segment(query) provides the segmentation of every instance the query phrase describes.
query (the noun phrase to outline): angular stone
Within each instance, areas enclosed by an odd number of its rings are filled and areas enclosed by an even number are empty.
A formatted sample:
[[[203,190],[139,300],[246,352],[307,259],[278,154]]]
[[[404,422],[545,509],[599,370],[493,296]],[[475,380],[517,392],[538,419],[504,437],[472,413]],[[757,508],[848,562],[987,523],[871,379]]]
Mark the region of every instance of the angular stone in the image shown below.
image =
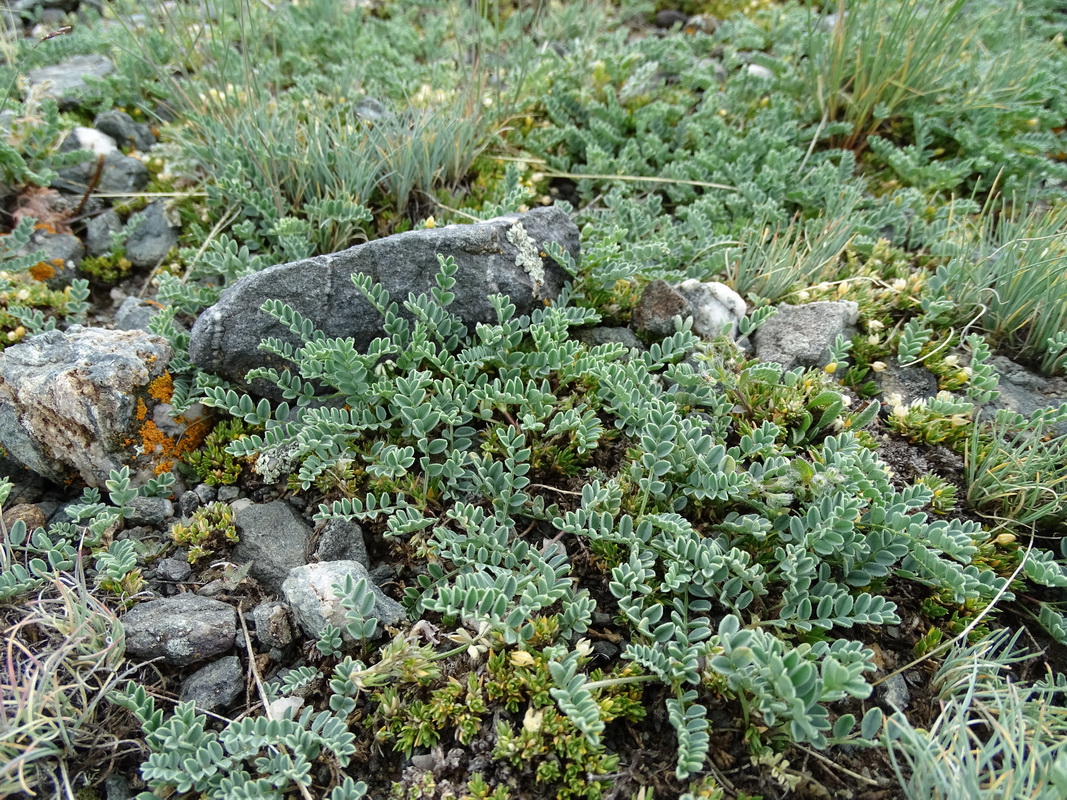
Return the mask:
[[[185,666],[217,656],[229,650],[234,644],[237,628],[236,613],[233,607],[221,602],[189,594],[182,594],[171,598],[155,600],[136,606],[127,613],[122,621],[126,634],[126,650],[129,655],[145,660],[161,657],[164,662],[178,666]]]
[[[199,711],[215,711],[229,706],[240,694],[245,687],[244,674],[240,660],[235,656],[228,656],[205,666],[188,677],[182,684],[180,695],[180,701],[193,701]]]
[[[167,340],[140,332],[119,332],[73,325],[66,332],[48,331],[4,350],[0,357],[0,441],[11,456],[36,472],[60,483],[76,474],[90,486],[102,486],[112,470],[129,464],[149,478],[160,454],[150,448],[143,454],[144,412],[156,402],[149,394],[151,383],[163,375],[172,351]]]
[[[780,364],[788,370],[798,366],[812,368],[824,366],[829,361],[829,350],[839,334],[849,339],[854,332],[854,326],[858,318],[858,305],[852,301],[821,301],[799,306],[784,304],[778,305],[778,312],[763,323],[753,334],[756,356],[761,362],[772,362]]]
[[[121,230],[122,226],[121,218],[113,210],[109,210],[104,213],[89,219],[86,224],[85,245],[90,255],[97,256],[110,252],[112,248],[110,235]]]
[[[32,70],[26,74],[26,81],[31,92],[56,99],[61,110],[68,110],[74,108],[91,94],[91,90],[85,81],[86,77],[105,78],[114,70],[114,64],[104,56],[96,55],[79,55],[55,65]]]
[[[724,331],[731,337],[735,336],[738,324],[747,312],[746,304],[739,294],[724,284],[712,281],[706,282],[691,279],[683,282],[676,287],[678,292],[688,301],[690,314],[693,319],[693,331],[702,337],[713,337],[721,335]]]
[[[155,144],[156,139],[148,125],[136,123],[131,116],[115,108],[97,115],[93,123],[96,128],[111,137],[120,147],[131,146],[138,151],[147,151]]]
[[[236,525],[240,541],[234,549],[232,557],[236,563],[251,563],[249,574],[274,593],[281,594],[283,584],[293,568],[304,565],[307,561],[307,555],[312,529],[292,507],[283,501],[275,501],[270,503],[251,505],[236,511]]]
[[[167,221],[163,201],[156,201],[140,212],[133,215],[127,224],[130,233],[125,246],[126,256],[133,265],[144,268],[157,266],[177,243],[177,230]]]
[[[356,561],[369,568],[369,559],[362,528],[357,523],[342,519],[331,519],[322,528],[316,550],[316,555],[321,562],[349,560]]]
[[[645,288],[638,305],[633,312],[633,322],[637,329],[658,336],[666,336],[674,332],[674,317],[678,316],[684,319],[689,313],[689,302],[680,292],[663,279],[652,280]]]
[[[368,618],[376,618],[379,622],[379,634],[382,626],[395,626],[408,617],[405,609],[371,582],[366,567],[355,561],[336,561],[311,564],[293,569],[283,584],[283,592],[300,626],[308,637],[316,640],[328,623],[344,630],[346,624],[344,607],[334,593],[333,586],[342,584],[348,575],[356,581],[365,577],[376,597],[375,606]]]
[[[565,279],[564,271],[540,249],[544,241],[555,241],[577,259],[579,251],[578,229],[561,209],[545,207],[480,223],[407,232],[360,245],[338,253],[275,266],[244,278],[225,292],[219,302],[201,314],[191,332],[190,357],[196,365],[244,386],[244,376],[252,367],[287,367],[289,362],[260,350],[258,344],[269,335],[299,346],[299,338],[260,308],[267,299],[282,300],[314,323],[329,337],[352,337],[360,349],[382,333],[382,318],[350,280],[353,272],[365,273],[400,303],[411,293],[430,293],[439,270],[438,254],[454,257],[459,268],[451,310],[467,324],[496,321],[496,314],[487,296],[498,293],[508,296],[520,315],[558,296]],[[280,398],[278,388],[259,380],[251,389],[267,397]]]

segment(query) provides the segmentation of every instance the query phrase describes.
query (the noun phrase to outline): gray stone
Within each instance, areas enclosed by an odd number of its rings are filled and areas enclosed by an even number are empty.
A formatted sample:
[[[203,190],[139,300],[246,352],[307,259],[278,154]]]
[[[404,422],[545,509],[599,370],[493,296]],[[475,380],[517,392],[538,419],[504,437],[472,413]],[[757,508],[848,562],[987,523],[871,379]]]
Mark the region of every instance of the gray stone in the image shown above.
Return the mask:
[[[177,244],[177,231],[166,218],[164,203],[160,200],[151,204],[142,211],[133,215],[127,223],[130,233],[126,241],[126,256],[133,265],[144,268],[157,266],[167,255],[171,248]]]
[[[293,569],[283,584],[283,592],[300,626],[308,637],[317,639],[327,623],[332,624],[343,631],[346,625],[344,608],[334,592],[333,587],[342,584],[347,575],[357,581],[362,578],[368,578],[369,585],[376,597],[374,609],[368,617],[379,620],[379,634],[382,626],[395,626],[407,619],[407,613],[401,605],[384,594],[381,589],[371,582],[366,567],[355,561],[337,561],[310,564]]]
[[[119,232],[122,227],[122,222],[117,213],[112,210],[108,210],[104,213],[89,219],[86,224],[85,245],[90,255],[97,256],[110,252],[112,248],[111,239],[111,234]]]
[[[676,9],[662,9],[655,14],[653,22],[656,27],[664,29],[669,29],[676,26],[680,28],[685,25],[689,18],[687,14]]]
[[[97,115],[93,123],[97,129],[112,137],[120,147],[130,146],[139,151],[147,151],[155,144],[156,139],[148,125],[136,123],[131,116],[115,108]]]
[[[161,657],[164,662],[178,666],[185,666],[212,658],[229,650],[234,645],[237,629],[236,613],[233,607],[221,602],[189,594],[183,594],[170,598],[154,600],[137,606],[127,612],[122,621],[126,634],[126,653],[143,660]]]
[[[292,616],[287,605],[280,602],[268,602],[260,605],[253,609],[252,617],[257,637],[265,646],[277,650],[283,650],[292,644],[296,638],[293,626]]]
[[[90,486],[102,486],[112,470],[130,464],[137,480],[152,476],[159,452],[139,452],[141,403],[155,402],[146,395],[149,383],[164,373],[172,351],[167,340],[140,332],[111,331],[74,325],[65,332],[49,331],[7,348],[0,355],[0,441],[11,456],[36,472],[60,483],[76,474]]]
[[[234,486],[219,486],[217,492],[218,500],[221,502],[230,502],[237,499],[240,494],[240,490]]]
[[[701,282],[691,278],[676,286],[678,292],[689,302],[689,313],[693,319],[693,331],[703,337],[716,337],[724,332],[732,338],[736,335],[738,323],[743,319],[747,311],[747,306],[741,296],[724,284],[717,282]]]
[[[141,161],[115,152],[104,157],[104,164],[100,179],[94,184],[93,191],[112,194],[134,194],[140,191],[147,185],[149,178],[148,170]],[[80,194],[87,191],[92,183],[95,172],[95,160],[62,169],[57,172],[58,177],[51,185],[56,188]]]
[[[41,249],[45,254],[44,263],[50,267],[51,275],[42,276],[46,285],[54,291],[62,291],[77,275],[76,269],[84,256],[84,248],[80,240],[75,235],[58,233],[50,233],[44,230],[38,230],[32,236],[28,244],[20,252],[28,254]]]
[[[139,160],[122,154],[117,148],[113,139],[105,134],[90,128],[77,128],[61,142],[60,153],[82,150],[92,150],[93,157],[86,161],[57,171],[58,178],[52,182],[53,187],[83,195],[92,185],[98,193],[134,193],[142,190],[149,180],[148,168]],[[103,162],[99,178],[94,182],[101,157]]]
[[[778,305],[778,312],[763,323],[752,336],[757,358],[762,362],[772,362],[780,364],[787,370],[799,366],[812,368],[824,366],[829,361],[829,349],[839,334],[849,339],[855,331],[854,326],[858,317],[858,305],[852,301],[821,301],[799,306],[784,304]]]
[[[884,705],[893,710],[902,711],[908,708],[910,704],[910,693],[903,675],[896,674],[889,677],[882,683],[878,687],[879,698]]]
[[[38,95],[55,98],[61,110],[69,110],[76,107],[83,101],[91,97],[92,91],[86,82],[86,78],[106,78],[114,69],[114,64],[104,56],[96,55],[78,55],[59,64],[32,70],[26,74],[26,81],[30,91]]]
[[[216,488],[205,483],[201,483],[194,487],[193,491],[199,498],[202,504],[206,504],[216,500],[217,494]]]
[[[1058,407],[1067,401],[1067,379],[1060,377],[1048,378],[1031,371],[1003,356],[994,356],[990,362],[999,377],[998,389],[1001,394],[982,409],[982,418],[991,420],[998,409],[1005,408],[1027,417],[1040,409]],[[1067,424],[1059,423],[1051,427],[1056,436],[1067,434]]]
[[[195,491],[190,490],[183,493],[179,498],[178,503],[179,514],[184,517],[188,517],[202,505],[200,498]]]
[[[633,350],[640,352],[645,351],[645,347],[631,329],[622,327],[598,326],[592,328],[580,329],[572,333],[573,338],[592,348],[603,344],[614,343],[620,343]]]
[[[891,358],[886,362],[886,369],[880,373],[874,373],[874,379],[884,398],[893,395],[899,396],[904,405],[909,405],[914,401],[931,399],[936,396],[938,389],[936,377],[920,365],[901,366],[897,358]],[[888,408],[884,411],[889,412]]]
[[[674,320],[675,316],[684,318],[689,315],[689,303],[685,296],[664,280],[657,279],[650,282],[644,289],[640,300],[633,313],[633,321],[636,329],[658,336],[667,336],[675,331]]]
[[[718,282],[701,282],[691,278],[674,287],[664,280],[654,280],[645,287],[638,305],[634,312],[634,323],[638,329],[660,337],[674,333],[674,317],[693,318],[693,332],[704,337],[713,337],[721,334],[725,326],[729,326],[727,333],[732,336],[736,333],[737,324],[745,315],[746,307],[742,298],[730,288]]]
[[[169,499],[158,497],[136,497],[126,503],[127,507],[133,510],[133,514],[125,519],[129,525],[139,525],[156,527],[161,525],[167,519],[174,516],[174,505]]]
[[[129,780],[124,776],[117,774],[111,774],[104,781],[105,800],[131,800],[135,796],[130,786]]]
[[[228,656],[209,664],[187,677],[181,687],[180,700],[184,702],[193,701],[199,711],[217,711],[230,705],[241,693],[245,687],[243,668],[238,657]]]
[[[116,313],[114,324],[117,330],[138,330],[147,332],[152,318],[162,311],[158,305],[131,296],[124,300]]]
[[[356,523],[348,520],[340,519],[331,519],[323,526],[316,551],[316,555],[319,560],[324,562],[349,560],[358,562],[369,568],[369,559],[362,528]]]
[[[282,500],[265,504],[251,505],[236,512],[236,526],[240,540],[233,552],[233,560],[237,563],[251,563],[249,574],[274,593],[281,593],[283,584],[292,569],[306,564],[312,529],[293,508]]]
[[[272,267],[242,279],[224,293],[220,301],[200,315],[191,333],[190,356],[196,365],[244,386],[244,375],[253,367],[288,368],[289,363],[258,348],[261,341],[269,335],[299,346],[299,338],[260,308],[267,299],[281,299],[314,323],[329,337],[351,337],[361,349],[382,333],[382,318],[351,282],[352,272],[365,273],[400,303],[411,293],[430,293],[439,270],[438,254],[454,257],[459,268],[451,310],[469,325],[497,320],[487,296],[497,293],[507,295],[522,315],[558,296],[566,277],[561,267],[540,253],[543,241],[557,242],[577,259],[579,252],[578,229],[560,208],[545,207],[480,223],[407,232],[363,244],[335,254]],[[260,380],[251,388],[264,396],[280,398],[278,387]]]
[[[184,581],[190,577],[192,569],[187,560],[180,558],[167,558],[159,561],[156,566],[156,578],[161,581],[176,583]]]
[[[355,110],[358,118],[371,122],[379,122],[388,115],[387,109],[381,102],[370,96],[360,99],[356,104]]]

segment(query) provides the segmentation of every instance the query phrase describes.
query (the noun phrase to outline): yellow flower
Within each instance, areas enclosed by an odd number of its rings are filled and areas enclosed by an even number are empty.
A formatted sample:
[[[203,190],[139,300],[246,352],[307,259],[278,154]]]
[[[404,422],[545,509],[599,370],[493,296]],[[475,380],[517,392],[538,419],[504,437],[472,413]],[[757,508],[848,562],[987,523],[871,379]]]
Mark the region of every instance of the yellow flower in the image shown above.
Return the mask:
[[[534,664],[534,658],[528,651],[516,651],[511,653],[509,659],[512,665],[519,667],[527,667]]]

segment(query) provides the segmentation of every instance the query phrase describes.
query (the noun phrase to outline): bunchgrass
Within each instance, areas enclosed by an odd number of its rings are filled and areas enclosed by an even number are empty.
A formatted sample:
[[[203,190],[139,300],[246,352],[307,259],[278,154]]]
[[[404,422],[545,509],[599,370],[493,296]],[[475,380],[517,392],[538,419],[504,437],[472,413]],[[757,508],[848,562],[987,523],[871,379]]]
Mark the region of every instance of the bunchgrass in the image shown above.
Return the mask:
[[[1067,792],[1067,708],[1063,703],[1067,682],[1051,676],[1029,685],[1012,680],[1011,668],[1032,657],[1019,647],[1019,634],[1001,630],[972,645],[960,646],[951,651],[930,684],[941,705],[941,712],[928,731],[915,728],[900,711],[886,721],[887,744],[895,770],[908,798],[934,798],[938,800],[1009,800],[1062,798]]]
[[[1022,211],[1012,204],[1004,203],[998,208],[988,207],[978,220],[971,243],[961,243],[959,254],[940,268],[930,282],[931,299],[947,299],[957,310],[960,319],[977,319],[977,325],[995,347],[1049,370],[1059,367],[1055,342],[1067,331],[1067,204]]]

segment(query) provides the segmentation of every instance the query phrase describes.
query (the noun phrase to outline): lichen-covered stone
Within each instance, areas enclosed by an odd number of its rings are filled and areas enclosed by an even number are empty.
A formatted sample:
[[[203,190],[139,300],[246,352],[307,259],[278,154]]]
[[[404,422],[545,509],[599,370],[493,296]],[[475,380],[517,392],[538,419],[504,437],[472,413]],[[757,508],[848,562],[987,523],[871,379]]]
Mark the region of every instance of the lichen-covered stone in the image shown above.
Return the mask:
[[[410,294],[430,293],[439,270],[438,254],[454,257],[458,270],[450,310],[468,324],[497,321],[488,295],[500,293],[508,296],[521,315],[558,296],[566,277],[562,268],[540,250],[546,241],[558,243],[576,259],[579,253],[579,230],[561,209],[545,207],[480,223],[407,232],[363,244],[338,253],[272,267],[243,278],[225,292],[218,302],[200,315],[191,333],[190,356],[195,365],[241,385],[251,367],[286,367],[290,364],[258,347],[268,335],[299,345],[296,335],[261,309],[266,299],[281,299],[331,337],[352,338],[360,349],[382,334],[382,318],[350,280],[353,273],[364,273],[388,291],[394,300],[401,303]],[[263,396],[281,399],[277,387],[259,380],[250,387]]]
[[[206,660],[226,652],[234,645],[237,629],[236,612],[233,607],[221,602],[191,594],[181,594],[174,597],[155,600],[136,606],[127,613],[121,622],[125,630],[127,654],[143,660],[161,658],[166,663],[178,666],[184,666]]]

